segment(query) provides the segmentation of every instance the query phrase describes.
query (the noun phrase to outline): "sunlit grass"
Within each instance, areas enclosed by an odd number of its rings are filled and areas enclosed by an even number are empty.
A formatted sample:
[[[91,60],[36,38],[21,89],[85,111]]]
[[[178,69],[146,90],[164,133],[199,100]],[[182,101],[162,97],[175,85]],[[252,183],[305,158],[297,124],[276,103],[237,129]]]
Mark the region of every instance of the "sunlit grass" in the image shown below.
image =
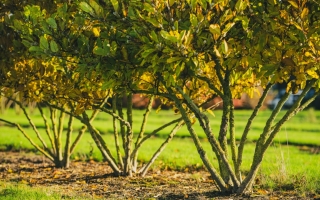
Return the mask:
[[[40,188],[30,187],[22,183],[20,183],[0,182],[0,200],[46,200],[67,199],[79,199],[79,197],[75,198],[76,197],[67,196],[60,194],[57,192],[53,192],[49,189],[51,188],[42,187]]]

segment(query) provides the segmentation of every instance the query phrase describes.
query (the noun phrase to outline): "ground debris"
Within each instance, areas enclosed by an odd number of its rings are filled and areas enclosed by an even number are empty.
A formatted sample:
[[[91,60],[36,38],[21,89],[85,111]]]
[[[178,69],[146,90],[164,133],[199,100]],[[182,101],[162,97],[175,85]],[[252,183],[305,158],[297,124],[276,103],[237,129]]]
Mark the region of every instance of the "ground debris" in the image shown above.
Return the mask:
[[[150,171],[146,177],[115,177],[112,173],[111,168],[105,163],[76,161],[71,163],[70,169],[56,169],[44,156],[21,152],[0,152],[0,181],[9,182],[16,182],[30,185],[32,187],[49,187],[51,191],[55,191],[61,194],[65,197],[78,197],[92,199],[201,199],[260,199],[297,199],[294,195],[288,196],[282,196],[281,194],[271,193],[265,190],[256,190],[251,196],[238,196],[221,194],[215,187],[207,172],[203,170],[197,171],[180,172],[171,170],[155,171]]]

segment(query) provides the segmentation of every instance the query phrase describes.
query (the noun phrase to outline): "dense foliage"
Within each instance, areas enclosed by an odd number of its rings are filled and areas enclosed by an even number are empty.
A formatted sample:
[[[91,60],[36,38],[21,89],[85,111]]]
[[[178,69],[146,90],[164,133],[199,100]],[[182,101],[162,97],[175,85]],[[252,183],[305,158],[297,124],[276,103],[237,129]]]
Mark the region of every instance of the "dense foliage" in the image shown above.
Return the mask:
[[[126,96],[130,101],[134,92],[159,97],[174,104],[175,112],[180,113],[184,122],[179,122],[178,127],[185,123],[194,141],[202,160],[220,190],[242,193],[250,191],[264,154],[283,124],[290,118],[310,104],[319,94],[320,82],[319,78],[320,42],[320,6],[316,0],[290,0],[284,1],[270,0],[263,2],[255,0],[239,0],[235,1],[223,0],[184,0],[178,1],[166,0],[126,1],[106,0],[102,1],[88,0],[89,1],[56,2],[51,6],[29,2],[24,5],[12,3],[21,6],[13,13],[2,9],[1,31],[9,33],[2,37],[11,37],[10,42],[2,46],[7,50],[1,62],[1,93],[5,96],[18,92],[25,98],[31,101],[44,102],[80,119],[89,129],[99,148],[115,171],[130,175],[136,166],[136,151],[132,149],[133,134],[132,129],[131,104],[129,104],[127,118],[123,114],[121,105],[116,106],[116,99]],[[243,181],[241,172],[242,154],[247,136],[251,125],[269,90],[275,83],[287,83],[286,93],[272,112],[258,141],[250,170]],[[87,109],[103,110],[121,122],[121,133],[125,151],[124,162],[117,163],[103,143],[99,133],[94,129],[86,113]],[[232,100],[238,98],[245,92],[251,96],[259,87],[265,88],[257,105],[248,121],[247,126],[238,145],[235,139],[236,131]],[[204,109],[204,105],[217,95],[223,99],[223,113],[219,133],[213,133],[210,126],[210,119],[206,113],[213,114],[212,107]],[[206,134],[219,163],[219,170],[214,168],[192,126],[197,120]],[[297,94],[300,90],[301,94],[293,106],[277,122],[276,117],[291,93]],[[113,111],[104,109],[103,105],[108,97],[113,97]],[[307,101],[302,100],[311,88],[315,89],[315,94]],[[137,148],[143,136],[143,124],[136,143]],[[121,160],[119,143],[116,142],[119,160]],[[117,131],[115,127],[115,139],[118,142]]]

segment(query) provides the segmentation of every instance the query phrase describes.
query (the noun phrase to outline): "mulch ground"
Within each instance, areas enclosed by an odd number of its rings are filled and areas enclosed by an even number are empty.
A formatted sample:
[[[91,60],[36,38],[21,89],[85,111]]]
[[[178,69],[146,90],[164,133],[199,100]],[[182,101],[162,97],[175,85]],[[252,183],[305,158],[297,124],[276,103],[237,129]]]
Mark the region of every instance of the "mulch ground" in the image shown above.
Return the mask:
[[[64,197],[81,197],[85,199],[180,199],[302,199],[291,192],[287,193],[268,192],[263,190],[260,190],[248,196],[232,196],[219,193],[215,187],[213,182],[206,171],[181,172],[166,170],[160,171],[150,171],[146,177],[116,177],[112,175],[110,167],[104,163],[92,161],[87,162],[81,161],[74,161],[69,169],[57,169],[46,159],[42,156],[24,152],[0,152],[0,181],[7,182],[16,182],[26,184],[32,187],[45,187],[64,195]],[[310,197],[306,199],[312,199],[316,197]]]

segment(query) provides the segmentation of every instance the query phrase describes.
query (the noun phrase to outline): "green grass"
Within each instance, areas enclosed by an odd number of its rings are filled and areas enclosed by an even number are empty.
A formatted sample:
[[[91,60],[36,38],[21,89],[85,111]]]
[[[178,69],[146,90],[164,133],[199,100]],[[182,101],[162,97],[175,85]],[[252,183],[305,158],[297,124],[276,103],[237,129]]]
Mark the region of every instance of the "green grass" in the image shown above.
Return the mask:
[[[308,145],[320,146],[320,126],[318,125],[320,121],[320,112],[311,109],[300,113],[285,124],[275,139],[274,144],[268,150],[261,167],[259,175],[260,186],[273,189],[277,188],[284,189],[289,188],[301,191],[315,191],[319,193],[320,187],[319,179],[320,175],[318,168],[320,165],[320,155],[300,151],[296,146],[287,145],[287,144]],[[180,170],[186,170],[186,168],[198,168],[203,166],[200,158],[186,128],[184,126],[156,161],[152,168],[166,168]],[[254,142],[262,132],[271,111],[261,111],[253,124],[251,131],[248,137],[248,143],[245,148],[243,160],[243,166],[242,171],[246,172],[249,170],[255,146]],[[5,126],[0,126],[0,148],[32,149],[31,145],[18,130]],[[102,160],[101,154],[95,145],[89,134],[85,133],[77,148],[72,158],[84,160],[91,156],[98,160]],[[153,154],[165,139],[165,138],[173,127],[169,127],[159,133],[159,137],[155,137],[145,143],[142,147],[139,156],[140,161],[145,162],[149,160]],[[106,114],[100,113],[93,124],[104,134],[103,136],[107,144],[114,154],[114,145],[112,131],[112,118]],[[146,133],[150,133],[155,129],[168,122],[179,117],[170,111],[161,111],[157,114],[154,110],[150,115],[146,129]],[[236,130],[237,138],[239,139],[244,128],[251,111],[241,110],[237,110],[235,114],[236,120]],[[18,116],[10,109],[3,118],[7,119],[11,119],[24,125],[26,130],[35,137],[31,128],[27,126],[27,122],[22,114]],[[209,145],[199,125],[195,124],[194,127],[201,138],[204,148],[217,168],[217,163]],[[134,110],[134,124],[133,128],[135,135],[139,132],[144,110]],[[211,123],[213,131],[216,134],[219,128],[222,111],[218,110],[214,112],[216,116],[210,116],[212,121]],[[31,115],[35,122],[40,128],[39,130],[44,133],[43,122],[38,112]],[[80,122],[75,123],[75,131],[81,126]],[[89,156],[89,152],[93,147],[93,154]],[[280,116],[286,112],[281,111]]]
[[[0,182],[0,200],[46,200],[67,199],[75,199],[75,198],[67,196],[60,194],[57,192],[53,192],[48,188],[42,187],[40,188],[30,187],[22,183],[18,183]],[[77,199],[79,199],[78,196]]]

